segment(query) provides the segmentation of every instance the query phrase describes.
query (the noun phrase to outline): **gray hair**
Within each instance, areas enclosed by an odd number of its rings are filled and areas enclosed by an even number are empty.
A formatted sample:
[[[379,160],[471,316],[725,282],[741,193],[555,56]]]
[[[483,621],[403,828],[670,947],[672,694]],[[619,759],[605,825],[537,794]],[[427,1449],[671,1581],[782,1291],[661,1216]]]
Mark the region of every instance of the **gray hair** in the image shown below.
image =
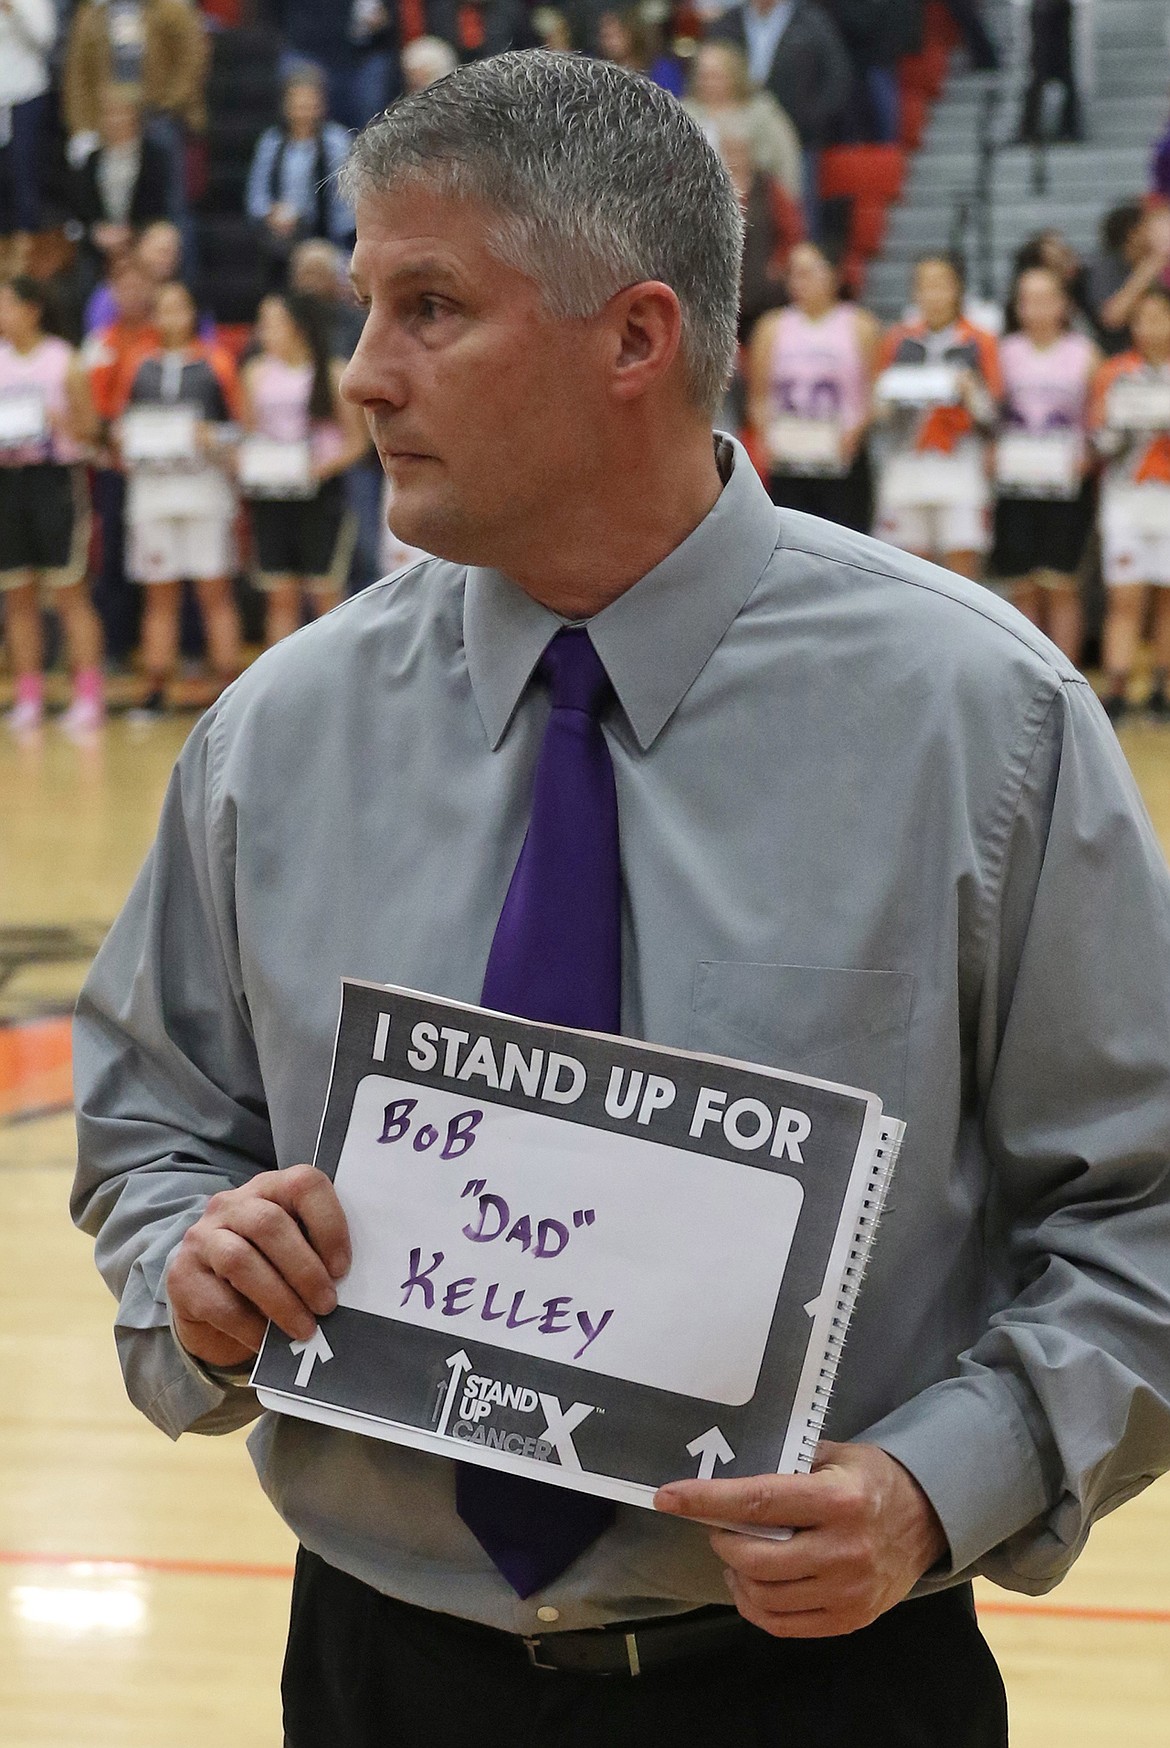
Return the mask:
[[[495,256],[536,282],[549,315],[564,320],[594,316],[619,289],[650,279],[668,284],[679,300],[682,318],[681,349],[692,402],[705,413],[715,412],[734,365],[743,224],[737,196],[715,148],[673,97],[640,75],[586,57],[538,50],[507,53],[462,67],[437,83],[399,101],[362,131],[341,174],[342,193],[352,202],[388,191],[405,179],[420,180],[455,197],[480,201],[500,215],[488,238]]]

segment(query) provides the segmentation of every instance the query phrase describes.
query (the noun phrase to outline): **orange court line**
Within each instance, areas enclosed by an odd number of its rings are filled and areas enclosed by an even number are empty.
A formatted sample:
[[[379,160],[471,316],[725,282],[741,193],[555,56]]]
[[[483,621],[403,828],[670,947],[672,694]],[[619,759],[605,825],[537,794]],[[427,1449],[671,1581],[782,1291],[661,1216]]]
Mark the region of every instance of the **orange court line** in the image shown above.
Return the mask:
[[[256,1578],[290,1581],[295,1573],[291,1565],[144,1556],[132,1558],[85,1555],[73,1553],[8,1550],[0,1549],[0,1565],[90,1566],[130,1576],[138,1572],[186,1576]],[[1112,1623],[1170,1625],[1170,1609],[1113,1608],[1088,1605],[985,1601],[977,1603],[979,1613]]]
[[[1170,1625],[1170,1609],[1150,1609],[1119,1607],[1111,1608],[1085,1605],[984,1601],[979,1599],[976,1605],[978,1613],[1017,1616],[1024,1616],[1109,1623],[1151,1624]]]
[[[88,1554],[13,1550],[0,1549],[0,1565],[91,1566],[128,1576],[141,1572],[188,1576],[229,1577],[292,1580],[295,1569],[290,1565],[145,1556],[132,1558]]]

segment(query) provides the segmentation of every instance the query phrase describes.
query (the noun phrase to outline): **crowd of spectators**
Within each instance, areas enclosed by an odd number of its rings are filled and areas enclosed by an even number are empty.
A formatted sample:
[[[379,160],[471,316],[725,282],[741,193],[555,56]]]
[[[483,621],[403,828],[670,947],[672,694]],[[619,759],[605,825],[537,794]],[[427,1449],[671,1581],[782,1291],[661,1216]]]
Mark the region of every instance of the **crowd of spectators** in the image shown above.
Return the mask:
[[[111,663],[135,661],[146,715],[162,712],[182,648],[204,651],[213,684],[226,682],[241,660],[240,576],[259,584],[251,631],[271,641],[403,557],[386,531],[381,471],[336,385],[363,327],[345,275],[354,222],[335,181],[353,130],[402,92],[420,89],[467,58],[532,44],[599,55],[644,73],[677,94],[723,157],[746,212],[740,371],[721,421],[744,434],[776,500],[876,532],[972,575],[999,580],[1076,657],[1082,641],[1076,579],[1089,544],[1098,471],[1118,466],[1093,433],[1105,420],[1092,383],[1108,359],[1146,359],[1135,333],[1158,327],[1156,305],[1170,276],[1170,211],[1138,200],[1105,215],[1099,253],[1082,263],[1059,232],[1039,233],[1018,256],[1014,288],[1002,313],[966,301],[958,267],[943,256],[921,263],[907,290],[907,319],[884,336],[844,282],[818,194],[818,162],[827,145],[899,137],[897,62],[921,44],[923,0],[691,0],[618,10],[596,0],[533,8],[516,0],[404,0],[328,8],[309,0],[255,0],[249,15],[278,34],[279,111],[257,130],[240,205],[263,280],[254,323],[223,328],[200,274],[197,227],[211,41],[223,18],[182,0],[0,0],[0,280],[0,396],[31,383],[46,404],[44,431],[0,438],[0,488],[26,468],[68,471],[71,483],[32,480],[45,502],[27,541],[7,541],[0,562],[10,658],[18,677],[15,726],[39,723],[44,705],[38,584],[53,584],[76,682],[70,721],[85,729],[102,720],[99,647]],[[1060,352],[1084,448],[1061,528],[1062,566],[1036,583],[1017,517],[1004,515],[995,476],[995,440],[1019,421],[1001,366],[1001,341],[1022,330],[1042,349],[1068,333],[1084,342]],[[135,450],[126,434],[183,405],[197,414],[169,473]],[[950,402],[900,406],[880,385],[903,365],[946,365],[954,379]],[[903,479],[910,459],[933,453],[956,464],[939,504],[915,503]],[[953,0],[971,64],[989,68],[997,54],[973,0]],[[91,541],[85,514],[57,515],[83,471],[99,534]],[[1113,639],[1111,709],[1122,711],[1132,658]],[[48,213],[61,216],[68,249],[36,259]],[[261,477],[280,449],[301,475],[282,487]],[[1154,174],[1170,185],[1170,145],[1159,143]],[[167,506],[185,469],[181,515]]]
[[[200,195],[208,115],[206,89],[213,37],[227,15],[241,14],[276,33],[283,106],[257,150],[246,201],[267,250],[286,262],[291,239],[310,233],[345,241],[344,216],[305,193],[317,168],[329,173],[345,137],[401,93],[442,75],[460,61],[515,47],[544,46],[598,55],[644,72],[679,96],[689,95],[707,126],[722,130],[732,105],[752,113],[739,118],[763,169],[807,203],[806,221],[815,229],[816,154],[829,142],[899,138],[898,61],[922,47],[926,0],[647,0],[622,7],[603,0],[565,0],[560,9],[516,0],[356,0],[333,6],[310,0],[71,0],[0,0],[0,251],[0,268],[22,268],[30,237],[60,220],[81,240],[88,271],[126,246],[126,230],[165,217],[181,228],[186,272],[199,268],[190,208]],[[946,0],[976,66],[994,65],[997,52],[980,20],[978,0]],[[702,51],[716,42],[728,46],[723,61]]]

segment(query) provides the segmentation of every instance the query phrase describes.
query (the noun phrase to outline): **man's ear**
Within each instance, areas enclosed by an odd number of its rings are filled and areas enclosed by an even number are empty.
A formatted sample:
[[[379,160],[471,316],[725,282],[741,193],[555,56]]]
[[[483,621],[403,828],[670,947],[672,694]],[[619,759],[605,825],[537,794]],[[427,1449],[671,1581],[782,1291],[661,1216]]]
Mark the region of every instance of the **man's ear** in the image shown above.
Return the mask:
[[[645,281],[624,289],[610,300],[606,310],[611,347],[611,393],[621,401],[631,401],[645,395],[671,371],[679,353],[683,320],[675,291],[661,282]]]

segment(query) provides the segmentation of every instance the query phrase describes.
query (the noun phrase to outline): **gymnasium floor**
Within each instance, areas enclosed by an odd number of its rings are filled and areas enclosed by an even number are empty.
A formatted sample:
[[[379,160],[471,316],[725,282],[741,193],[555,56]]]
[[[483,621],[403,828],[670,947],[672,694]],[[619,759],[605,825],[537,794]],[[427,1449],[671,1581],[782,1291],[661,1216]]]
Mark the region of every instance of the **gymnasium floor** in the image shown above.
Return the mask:
[[[0,1745],[17,1748],[280,1748],[277,1689],[293,1543],[255,1486],[241,1436],[170,1443],[131,1410],[122,1393],[111,1336],[112,1302],[93,1270],[89,1241],[72,1230],[66,1212],[74,1149],[62,1020],[96,942],[118,907],[150,840],[168,771],[191,719],[137,731],[119,722],[94,746],[74,746],[51,728],[33,745],[0,735],[0,1174],[6,1211],[0,1242]],[[1170,1738],[1170,1478],[1100,1525],[1072,1577],[1052,1597],[1035,1602],[981,1587],[982,1622],[1008,1678],[1016,1748],[1165,1748]],[[1138,725],[1123,739],[1164,842],[1170,849],[1170,730]]]

